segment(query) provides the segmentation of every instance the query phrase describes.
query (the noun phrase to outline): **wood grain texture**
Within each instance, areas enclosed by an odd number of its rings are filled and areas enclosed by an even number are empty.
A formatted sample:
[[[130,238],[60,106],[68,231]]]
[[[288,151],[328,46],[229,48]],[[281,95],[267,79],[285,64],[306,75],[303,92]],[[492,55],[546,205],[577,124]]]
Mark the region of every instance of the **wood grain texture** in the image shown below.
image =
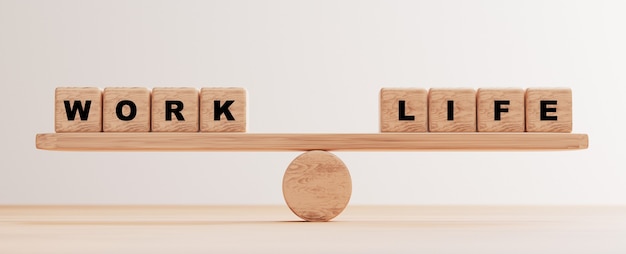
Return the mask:
[[[429,121],[429,131],[434,132],[476,132],[476,94],[474,89],[460,88],[442,89],[444,88],[430,88],[428,99]],[[454,101],[453,112],[453,120],[448,120],[448,101]]]
[[[60,87],[55,89],[55,132],[102,132],[102,93],[100,89],[95,87]],[[68,101],[71,109],[74,109],[74,101],[79,101],[86,113],[86,105],[87,101],[90,101],[89,111],[86,120],[82,120],[80,116],[79,111],[75,111],[74,120],[70,120],[67,115],[64,101]]]
[[[154,88],[152,91],[152,105],[151,130],[154,132],[197,132],[199,129],[199,93],[197,89],[193,88]],[[167,115],[166,108],[167,108],[166,101],[178,101],[182,103],[183,109],[179,112],[184,119],[179,120],[176,115],[170,112],[169,113],[170,120],[166,119]],[[173,108],[177,108],[177,106],[170,106]]]
[[[502,89],[486,89],[480,88],[477,92],[477,130],[480,132],[525,132],[525,90],[516,88]],[[508,101],[509,105],[501,105],[501,108],[509,110],[507,112],[499,112],[500,120],[495,120],[495,100],[502,101]]]
[[[139,87],[117,88],[105,88],[103,94],[103,132],[146,132],[150,131],[151,111],[151,92],[146,88]],[[136,107],[136,115],[132,120],[126,121],[122,120],[117,116],[116,111],[119,102],[120,102],[125,100],[132,101]],[[122,116],[129,116],[131,111],[129,106],[122,106]]]
[[[560,132],[567,133],[572,131],[572,91],[568,88],[528,88],[526,91],[525,102],[526,100],[526,131],[531,132]],[[547,116],[556,116],[559,118],[555,121],[547,120],[541,120],[541,115],[540,102],[543,100],[553,100],[557,102],[557,105],[549,105],[548,108],[556,108],[556,112],[548,112]]]
[[[517,150],[549,150],[584,149],[588,147],[588,134],[550,133],[395,133],[373,134],[260,134],[238,133],[51,133],[36,135],[36,148],[50,150],[83,151],[297,151],[320,150],[377,151],[448,150],[490,150],[494,151]]]
[[[243,88],[238,88],[230,87],[228,88],[202,88],[200,92],[200,132],[247,132],[247,91]],[[224,105],[226,101],[230,100],[234,101],[228,108],[235,120],[228,120],[224,114],[220,115],[220,120],[215,120],[214,114],[215,112],[214,102],[220,100],[220,105]]]
[[[289,208],[299,217],[307,221],[328,221],[334,218],[342,212],[346,207],[350,199],[352,188],[351,178],[348,170],[344,163],[337,157],[331,153],[317,150],[307,152],[299,156],[291,162],[286,171],[283,178],[283,192],[284,198]]]
[[[141,253],[160,254],[183,253],[373,253],[448,253],[481,254],[517,253],[530,254],[562,253],[573,254],[626,253],[626,206],[480,206],[458,205],[432,206],[367,206],[351,205],[339,216],[329,223],[303,223],[284,205],[264,206],[111,206],[84,205],[80,206],[0,206],[0,253],[72,254],[77,253]]]
[[[380,132],[428,132],[428,93],[426,89],[412,88],[383,88],[380,92]],[[411,116],[414,120],[399,120],[399,102],[404,101],[405,116]]]

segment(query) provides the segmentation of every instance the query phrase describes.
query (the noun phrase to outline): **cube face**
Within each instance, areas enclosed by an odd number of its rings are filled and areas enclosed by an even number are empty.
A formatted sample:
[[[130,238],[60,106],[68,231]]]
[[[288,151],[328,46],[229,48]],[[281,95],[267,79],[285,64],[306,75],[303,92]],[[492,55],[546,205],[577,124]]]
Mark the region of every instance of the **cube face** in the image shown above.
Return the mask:
[[[432,132],[476,132],[476,94],[474,89],[465,89],[461,88],[455,89],[447,89],[431,88],[428,97],[429,123],[429,130]]]
[[[477,128],[479,132],[525,132],[525,102],[524,98],[525,92],[523,89],[479,89],[477,93]]]
[[[135,87],[129,88],[105,88],[103,95],[103,132],[150,132],[151,101],[150,99],[151,95],[149,90],[145,88]]]
[[[91,87],[60,87],[55,89],[55,132],[102,132],[102,93],[99,88]]]
[[[428,132],[428,92],[424,89],[416,89],[384,88],[380,92],[380,132]]]
[[[246,132],[247,128],[247,93],[245,89],[241,88],[202,88],[200,92],[200,132]]]
[[[531,132],[562,132],[566,133],[572,131],[572,94],[571,89],[565,88],[530,88],[526,90],[525,102],[526,100],[526,131]]]
[[[154,132],[197,132],[199,129],[199,92],[194,88],[154,88],[152,91],[152,103],[151,130]]]

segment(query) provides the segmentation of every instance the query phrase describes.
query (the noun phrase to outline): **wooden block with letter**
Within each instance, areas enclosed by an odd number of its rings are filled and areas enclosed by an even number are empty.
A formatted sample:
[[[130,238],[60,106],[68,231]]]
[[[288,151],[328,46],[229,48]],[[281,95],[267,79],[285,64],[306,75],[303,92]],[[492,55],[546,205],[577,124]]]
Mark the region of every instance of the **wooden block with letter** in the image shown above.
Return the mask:
[[[105,88],[103,94],[103,132],[150,132],[150,127],[151,103],[150,99],[151,95],[149,90],[145,88],[135,87],[129,88]]]
[[[524,132],[525,128],[525,102],[524,100],[525,90],[516,88],[504,89],[486,89],[480,88],[477,93],[477,130],[480,132]]]
[[[380,90],[380,132],[428,132],[428,93],[426,89],[406,88],[384,88]]]
[[[102,132],[102,93],[99,88],[91,87],[60,87],[55,89],[55,132]]]
[[[243,88],[202,88],[200,92],[200,132],[246,132],[247,128],[247,91]]]
[[[151,124],[153,132],[197,132],[199,129],[199,94],[197,89],[193,88],[154,88],[152,91],[152,116]]]
[[[429,115],[429,130],[432,132],[476,132],[476,94],[474,89],[456,88],[458,89],[450,89],[430,88],[428,99]]]
[[[572,91],[568,88],[530,88],[526,90],[525,102],[526,104],[526,131],[531,132],[563,132],[567,133],[572,131]]]

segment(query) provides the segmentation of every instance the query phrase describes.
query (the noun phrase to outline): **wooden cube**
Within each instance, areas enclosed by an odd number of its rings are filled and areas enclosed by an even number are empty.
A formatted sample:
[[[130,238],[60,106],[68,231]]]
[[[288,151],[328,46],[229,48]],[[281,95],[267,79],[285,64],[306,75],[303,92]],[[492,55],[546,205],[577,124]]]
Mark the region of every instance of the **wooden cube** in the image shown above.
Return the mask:
[[[429,130],[432,132],[476,132],[476,94],[474,89],[459,88],[457,89],[449,89],[431,88],[428,95],[429,107]]]
[[[200,132],[246,132],[247,128],[247,91],[243,88],[202,88],[200,94]]]
[[[531,132],[563,132],[567,133],[572,131],[572,91],[568,88],[528,88],[526,92],[525,102],[526,106],[526,131]]]
[[[525,99],[524,101],[525,90],[514,88],[508,89],[481,89],[477,90],[477,128],[479,132],[524,132],[525,128]]]
[[[102,132],[102,93],[99,88],[91,87],[60,87],[55,89],[55,132]]]
[[[154,132],[197,132],[199,129],[199,94],[197,89],[193,88],[154,88],[152,91],[152,105],[151,130]]]
[[[426,89],[406,88],[383,88],[380,92],[380,132],[428,132],[428,93]]]
[[[149,89],[138,87],[132,87],[128,88],[105,88],[103,94],[103,132],[150,132],[150,127],[151,103],[150,99],[151,95]]]

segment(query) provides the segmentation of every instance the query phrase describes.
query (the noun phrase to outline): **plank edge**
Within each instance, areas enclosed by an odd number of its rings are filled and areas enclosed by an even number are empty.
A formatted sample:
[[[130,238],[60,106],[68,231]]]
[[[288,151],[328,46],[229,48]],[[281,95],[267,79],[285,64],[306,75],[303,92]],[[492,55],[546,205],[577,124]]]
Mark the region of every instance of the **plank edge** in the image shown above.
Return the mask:
[[[146,133],[45,133],[36,135],[36,149],[62,151],[214,151],[228,152],[243,151],[303,151],[316,150],[339,151],[477,151],[509,151],[532,150],[572,150],[588,148],[588,135],[572,133],[425,133],[386,133],[338,134],[291,134],[269,133],[265,134],[235,133]],[[454,145],[447,144],[439,145],[438,139],[454,139]],[[119,143],[112,145],[103,145],[97,143],[117,139]],[[514,145],[503,145],[498,142],[499,137],[508,138],[507,142]],[[199,138],[215,142],[212,144],[190,141]],[[331,143],[320,145],[319,138],[333,139]],[[262,146],[269,141],[282,142],[271,147]],[[543,139],[557,143],[546,146],[541,144]],[[128,140],[141,143],[136,145],[122,144]],[[402,143],[402,137],[410,138],[412,143]],[[342,144],[342,142],[356,142],[360,144]],[[483,144],[476,144],[477,139]],[[466,139],[461,141],[455,139]]]

